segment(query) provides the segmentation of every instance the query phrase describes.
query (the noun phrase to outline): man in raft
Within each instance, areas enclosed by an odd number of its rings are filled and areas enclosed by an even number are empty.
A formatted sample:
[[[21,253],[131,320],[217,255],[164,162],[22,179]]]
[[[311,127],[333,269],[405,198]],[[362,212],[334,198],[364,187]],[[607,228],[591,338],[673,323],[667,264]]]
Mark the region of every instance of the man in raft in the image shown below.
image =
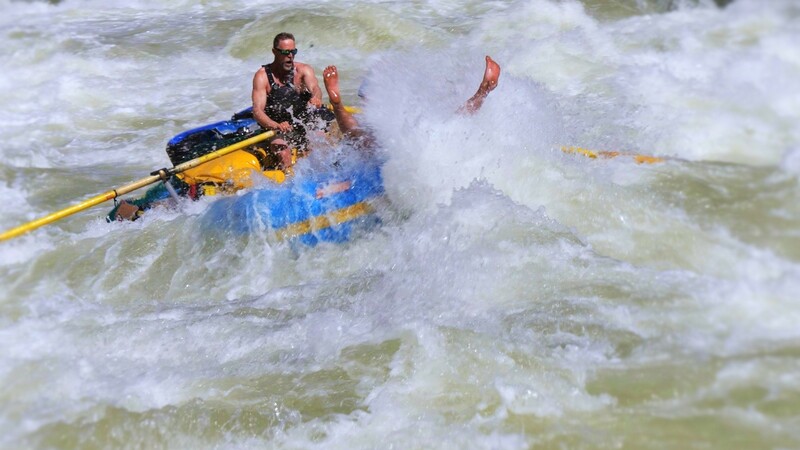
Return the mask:
[[[305,125],[310,124],[315,118],[314,112],[322,108],[322,94],[312,67],[306,64],[294,61],[298,50],[292,33],[283,32],[274,36],[272,52],[275,58],[272,63],[263,65],[254,75],[252,95],[253,117],[263,128],[283,133],[291,145],[302,148],[306,147],[307,142]]]

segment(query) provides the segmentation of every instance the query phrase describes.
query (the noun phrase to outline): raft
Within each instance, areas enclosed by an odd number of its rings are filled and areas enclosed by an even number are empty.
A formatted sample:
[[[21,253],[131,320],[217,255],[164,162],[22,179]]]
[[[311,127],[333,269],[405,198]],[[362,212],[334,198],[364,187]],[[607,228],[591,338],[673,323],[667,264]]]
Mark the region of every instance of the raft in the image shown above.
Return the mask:
[[[324,171],[310,171],[291,178],[281,185],[270,184],[247,191],[243,194],[224,197],[212,203],[203,218],[203,227],[236,235],[265,233],[280,241],[289,240],[311,246],[324,242],[340,243],[350,240],[356,233],[372,229],[381,222],[378,213],[385,201],[380,162],[374,159],[355,158],[347,163],[331,167]]]
[[[289,240],[312,246],[322,242],[343,242],[349,240],[357,230],[368,230],[380,222],[377,212],[381,203],[385,201],[380,160],[362,155],[343,161],[335,161],[323,167],[304,167],[301,173],[284,172],[273,167],[275,162],[266,143],[239,150],[171,177],[167,183],[159,183],[140,197],[121,201],[108,214],[107,221],[136,220],[149,209],[172,202],[171,187],[177,196],[195,199],[207,196],[216,197],[202,219],[204,229],[238,235],[257,233],[269,235],[279,241]],[[177,165],[264,132],[253,118],[249,108],[233,115],[230,120],[209,124],[180,133],[168,141],[167,153],[173,164]],[[334,117],[320,114],[321,118],[330,121]]]

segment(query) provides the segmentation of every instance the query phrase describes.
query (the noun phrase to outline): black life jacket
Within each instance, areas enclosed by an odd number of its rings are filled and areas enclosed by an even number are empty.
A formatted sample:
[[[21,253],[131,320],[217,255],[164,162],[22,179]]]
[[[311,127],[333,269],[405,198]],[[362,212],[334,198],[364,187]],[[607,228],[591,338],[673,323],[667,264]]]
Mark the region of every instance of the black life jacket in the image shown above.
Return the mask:
[[[305,91],[301,93],[296,90],[294,84],[294,69],[289,73],[283,85],[277,85],[269,64],[263,65],[271,88],[266,103],[265,113],[273,120],[279,123],[288,122],[294,127],[289,139],[298,145],[306,145],[306,131],[304,125],[310,121],[309,106],[308,102],[313,95],[309,92]]]

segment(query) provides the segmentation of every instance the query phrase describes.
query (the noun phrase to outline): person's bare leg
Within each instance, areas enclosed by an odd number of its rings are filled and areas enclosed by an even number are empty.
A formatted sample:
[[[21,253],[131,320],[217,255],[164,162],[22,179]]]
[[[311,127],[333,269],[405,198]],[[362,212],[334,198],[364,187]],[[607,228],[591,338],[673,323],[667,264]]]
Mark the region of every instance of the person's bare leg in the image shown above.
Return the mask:
[[[486,67],[482,81],[477,91],[459,110],[459,112],[470,114],[479,110],[482,106],[483,102],[490,92],[496,88],[500,74],[500,67],[488,54],[486,57]]]
[[[357,137],[362,135],[363,133],[360,129],[358,122],[352,114],[347,111],[341,100],[338,83],[338,72],[336,67],[332,65],[326,67],[323,71],[323,81],[338,124],[342,132],[346,135]]]

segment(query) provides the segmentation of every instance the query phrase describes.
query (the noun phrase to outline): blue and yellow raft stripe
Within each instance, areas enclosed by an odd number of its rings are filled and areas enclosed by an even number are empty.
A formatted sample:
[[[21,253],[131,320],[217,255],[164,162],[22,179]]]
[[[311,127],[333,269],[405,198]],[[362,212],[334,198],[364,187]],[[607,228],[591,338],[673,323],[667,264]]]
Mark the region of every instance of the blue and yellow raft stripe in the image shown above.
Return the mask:
[[[367,202],[362,201],[349,206],[328,212],[324,215],[312,217],[303,221],[290,224],[278,229],[274,229],[274,234],[278,240],[285,240],[333,227],[364,217],[375,212],[374,208]]]

